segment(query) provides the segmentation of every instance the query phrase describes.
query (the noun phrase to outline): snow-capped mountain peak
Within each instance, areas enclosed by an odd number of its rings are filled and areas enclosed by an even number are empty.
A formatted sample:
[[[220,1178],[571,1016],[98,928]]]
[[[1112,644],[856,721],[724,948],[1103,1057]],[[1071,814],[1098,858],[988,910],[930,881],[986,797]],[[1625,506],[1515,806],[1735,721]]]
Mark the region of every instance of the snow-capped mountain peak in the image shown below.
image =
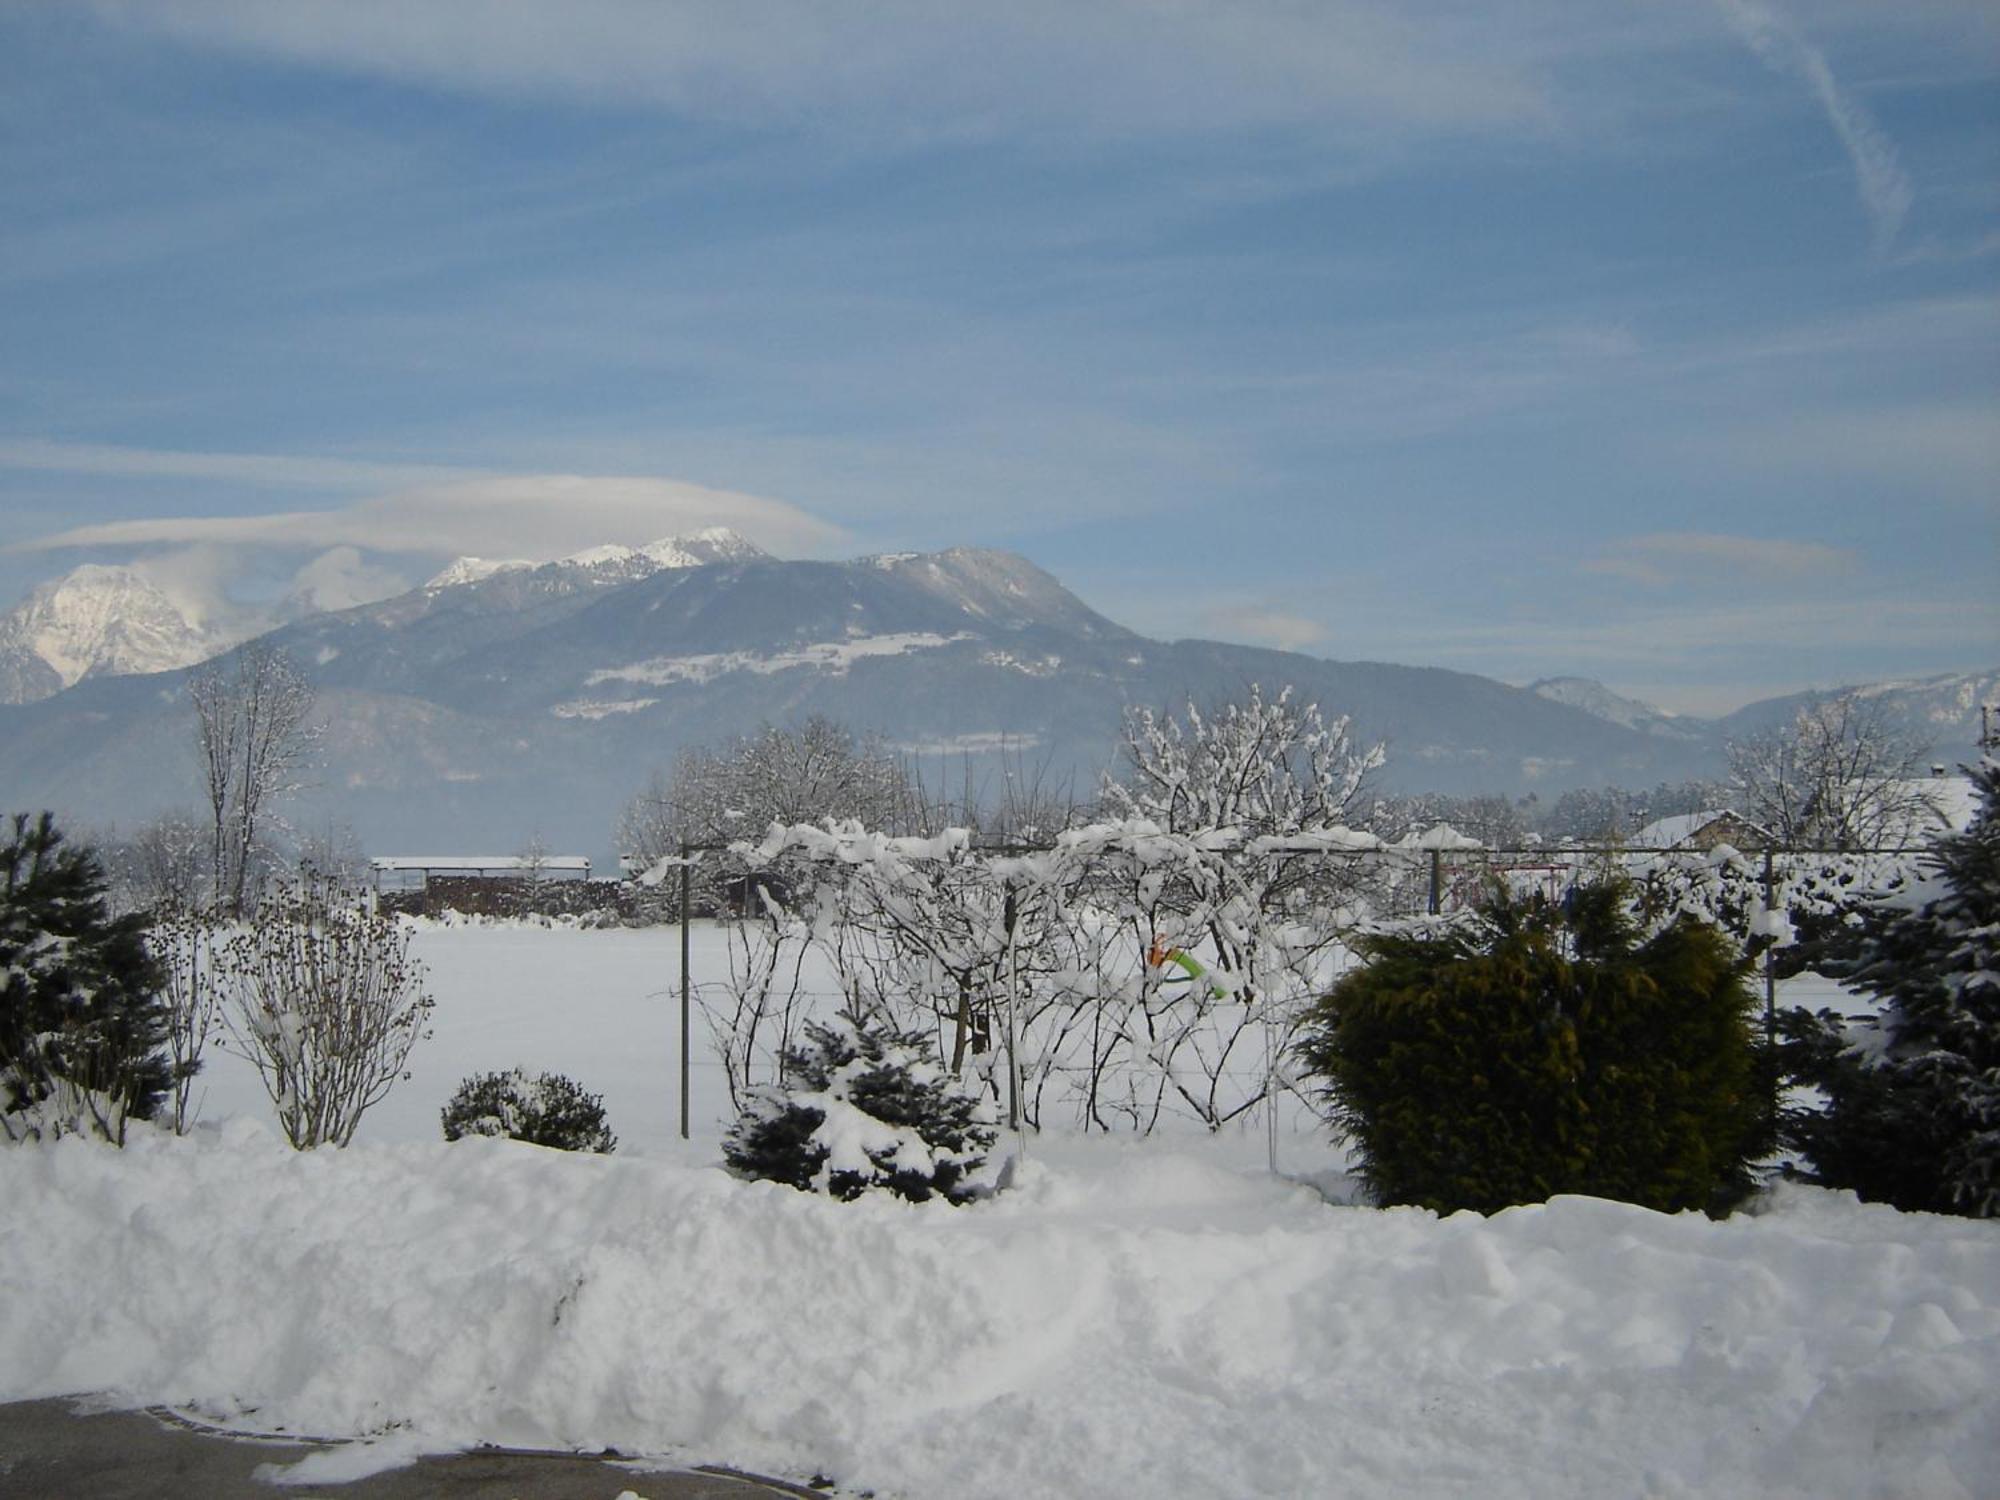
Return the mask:
[[[592,582],[628,582],[665,570],[691,568],[720,563],[767,559],[769,555],[730,528],[717,526],[659,539],[638,548],[617,543],[599,544],[567,555],[546,566],[590,575]],[[532,569],[538,565],[525,560],[493,560],[467,556],[458,558],[426,582],[425,590],[437,590],[482,582],[499,574]]]
[[[728,562],[754,561],[769,558],[768,554],[729,527],[717,526],[657,540],[636,550],[662,568],[686,568]]]
[[[445,568],[426,581],[423,587],[427,590],[443,589],[478,582],[501,573],[529,569],[536,565],[527,560],[495,560],[465,555],[456,559]]]
[[[1684,726],[1675,723],[1677,716],[1643,701],[1618,694],[1595,679],[1567,676],[1544,679],[1531,683],[1528,690],[1548,700],[1577,709],[1594,717],[1635,730],[1673,734],[1681,733]]]
[[[235,643],[235,638],[183,610],[143,573],[132,567],[86,564],[33,590],[27,600],[0,619],[0,701],[20,703],[48,696],[88,676],[161,672],[191,665]]]

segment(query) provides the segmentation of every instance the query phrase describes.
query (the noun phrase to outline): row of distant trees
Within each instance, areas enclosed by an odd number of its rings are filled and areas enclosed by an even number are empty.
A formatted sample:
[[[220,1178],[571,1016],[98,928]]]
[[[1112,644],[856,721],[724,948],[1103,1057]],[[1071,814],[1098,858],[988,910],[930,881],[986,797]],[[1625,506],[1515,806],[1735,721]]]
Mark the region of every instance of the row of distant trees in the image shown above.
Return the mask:
[[[1444,823],[1494,849],[1553,842],[1624,843],[1661,818],[1726,808],[1766,832],[1777,847],[1851,850],[1903,843],[1922,822],[1924,751],[1869,699],[1844,694],[1810,703],[1786,724],[1730,743],[1725,778],[1661,783],[1650,788],[1571,789],[1551,798],[1437,794],[1389,795],[1365,779],[1344,811],[1352,823],[1390,839]],[[928,777],[917,764],[827,718],[816,716],[683,752],[653,773],[623,812],[617,832],[621,852],[645,866],[688,846],[714,847],[761,835],[764,828],[836,818],[899,834],[966,826],[983,842],[1037,843],[1101,814],[1104,795],[1015,757],[980,778],[963,762],[955,780],[942,768]],[[115,880],[133,904],[246,910],[267,881],[302,863],[328,874],[358,875],[360,849],[336,823],[305,834],[284,821],[285,804],[308,785],[324,729],[310,684],[283,652],[253,645],[193,672],[188,683],[189,727],[199,769],[200,811],[166,815],[104,850]],[[1132,766],[1136,727],[1128,724],[1122,759]]]
[[[1730,743],[1726,777],[1662,782],[1650,788],[1603,787],[1568,790],[1554,797],[1383,793],[1372,782],[1379,755],[1342,809],[1352,824],[1392,840],[1443,823],[1493,849],[1516,848],[1536,843],[1623,844],[1660,819],[1727,809],[1764,832],[1775,847],[1848,851],[1905,845],[1926,825],[1925,747],[1897,728],[1872,701],[1845,695],[1808,704],[1789,723]],[[1128,717],[1114,789],[1079,790],[1073,784],[1015,761],[976,783],[967,771],[956,787],[929,783],[906,759],[822,716],[682,752],[670,768],[657,769],[623,814],[619,830],[620,848],[642,865],[676,853],[682,844],[712,848],[760,836],[769,825],[851,819],[892,834],[929,832],[945,826],[970,827],[983,841],[1034,843],[1100,815],[1119,781],[1149,759],[1139,740],[1158,731],[1158,716]],[[1302,766],[1294,780],[1311,783]]]

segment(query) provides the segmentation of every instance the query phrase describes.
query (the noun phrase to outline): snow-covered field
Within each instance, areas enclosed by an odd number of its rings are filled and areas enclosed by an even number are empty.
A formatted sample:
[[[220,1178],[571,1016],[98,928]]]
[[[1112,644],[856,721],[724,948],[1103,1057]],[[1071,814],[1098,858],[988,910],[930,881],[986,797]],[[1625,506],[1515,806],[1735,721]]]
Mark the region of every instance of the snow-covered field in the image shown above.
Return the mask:
[[[1263,1172],[1262,1134],[1135,1143],[1037,1138],[1007,1191],[971,1207],[845,1204],[730,1178],[712,1165],[723,1092],[714,1070],[697,1066],[696,1141],[675,1142],[676,933],[429,929],[418,940],[439,997],[435,1036],[350,1151],[295,1155],[268,1132],[253,1081],[226,1064],[211,1074],[206,1128],[188,1140],[148,1135],[121,1153],[79,1142],[0,1152],[0,1398],[102,1390],[269,1429],[387,1436],[387,1453],[489,1442],[621,1449],[810,1474],[917,1500],[1045,1496],[1637,1496],[1962,1497],[2000,1494],[2000,1225],[1907,1215],[1800,1188],[1723,1224],[1573,1197],[1484,1219],[1332,1206],[1312,1187]],[[625,1143],[615,1158],[568,1157],[503,1142],[439,1140],[435,1112],[465,1072],[520,1064],[563,1071],[600,1092]],[[1287,1131],[1281,1154],[1289,1171],[1324,1176],[1339,1164],[1324,1143]]]

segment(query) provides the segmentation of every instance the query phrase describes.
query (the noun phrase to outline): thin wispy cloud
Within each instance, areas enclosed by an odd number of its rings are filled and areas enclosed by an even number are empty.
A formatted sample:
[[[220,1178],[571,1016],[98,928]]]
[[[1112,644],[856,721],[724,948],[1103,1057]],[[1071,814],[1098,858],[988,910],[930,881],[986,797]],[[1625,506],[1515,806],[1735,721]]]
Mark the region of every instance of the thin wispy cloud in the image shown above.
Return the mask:
[[[1340,0],[1303,7],[1264,0],[1187,0],[1164,6],[1021,0],[1009,5],[940,7],[912,0],[832,6],[799,0],[746,5],[677,0],[572,0],[558,8],[477,0],[302,0],[278,6],[223,0],[102,0],[93,8],[105,20],[200,45],[478,94],[654,108],[731,125],[807,125],[915,137],[1082,133],[1110,139],[1153,130],[1183,135],[1321,122],[1380,129],[1456,131],[1543,125],[1550,109],[1532,49],[1506,49],[1474,12],[1446,5],[1421,18],[1396,7]]]
[[[1922,403],[1897,403],[1807,411],[1703,435],[1690,444],[1716,454],[1741,471],[1895,485],[1906,494],[2000,513],[2000,415],[1991,404],[1976,400],[1948,399]]]
[[[1895,146],[1862,103],[1838,82],[1825,56],[1786,15],[1764,0],[1715,0],[1726,19],[1764,63],[1775,71],[1794,76],[1805,82],[1821,106],[1852,162],[1858,193],[1872,224],[1878,249],[1886,250],[1893,242],[1914,200],[1914,189],[1899,160]]]
[[[1732,579],[1761,578],[1789,581],[1836,576],[1853,570],[1857,561],[1848,551],[1819,542],[1690,532],[1654,534],[1627,538],[1581,564],[1584,571],[1659,588],[1680,587],[1725,575]]]
[[[327,548],[352,547],[384,552],[522,557],[544,561],[600,542],[633,545],[709,526],[728,525],[775,552],[820,551],[843,536],[840,529],[784,502],[657,478],[529,475],[464,480],[401,491],[334,508],[256,514],[161,517],[86,525],[16,543],[7,552],[42,552],[68,548],[206,545],[245,547]]]
[[[316,456],[184,451],[54,442],[30,439],[0,440],[0,468],[127,478],[201,479],[274,488],[345,491],[398,488],[484,476],[486,471],[433,464],[396,464]]]

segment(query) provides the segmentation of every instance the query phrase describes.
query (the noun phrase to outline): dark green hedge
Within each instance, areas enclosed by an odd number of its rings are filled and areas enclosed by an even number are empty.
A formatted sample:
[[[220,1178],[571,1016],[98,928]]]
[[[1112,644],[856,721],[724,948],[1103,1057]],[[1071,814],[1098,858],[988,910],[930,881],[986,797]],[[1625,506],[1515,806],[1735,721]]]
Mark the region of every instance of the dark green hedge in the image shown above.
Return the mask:
[[[1749,1186],[1749,1163],[1770,1149],[1772,1125],[1768,1068],[1750,1021],[1756,1002],[1735,947],[1715,929],[1684,919],[1643,943],[1636,938],[1617,887],[1578,889],[1566,903],[1514,904],[1500,894],[1474,932],[1381,934],[1362,941],[1363,962],[1315,1006],[1298,1050],[1309,1068],[1323,1079],[1333,1118],[1356,1145],[1361,1173],[1379,1202],[1489,1212],[1563,1193],[1590,1194],[1667,1210],[1721,1208]]]

